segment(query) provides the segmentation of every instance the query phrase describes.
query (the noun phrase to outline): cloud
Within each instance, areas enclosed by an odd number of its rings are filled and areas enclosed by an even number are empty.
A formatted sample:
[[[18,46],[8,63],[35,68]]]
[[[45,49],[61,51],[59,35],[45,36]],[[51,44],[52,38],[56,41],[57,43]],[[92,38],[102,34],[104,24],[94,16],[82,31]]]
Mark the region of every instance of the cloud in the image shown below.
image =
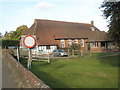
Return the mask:
[[[36,3],[35,7],[40,9],[51,8],[55,6],[56,5],[52,3],[42,2],[37,4]]]

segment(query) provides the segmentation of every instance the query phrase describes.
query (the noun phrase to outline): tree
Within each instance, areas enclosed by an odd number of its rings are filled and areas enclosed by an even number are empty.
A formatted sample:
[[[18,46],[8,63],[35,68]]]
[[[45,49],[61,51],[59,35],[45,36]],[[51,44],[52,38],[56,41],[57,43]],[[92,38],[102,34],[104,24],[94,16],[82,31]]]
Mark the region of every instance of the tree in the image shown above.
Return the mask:
[[[18,39],[16,40],[20,39],[20,38],[28,28],[26,25],[21,25],[23,26],[19,26],[16,30],[17,31],[13,31],[10,35],[10,39]]]
[[[4,36],[6,40],[7,39],[10,39],[10,34],[6,31]]]
[[[2,36],[2,33],[0,31],[0,36]]]
[[[81,54],[79,55],[83,56],[81,48],[81,46],[82,45],[78,44],[73,43],[70,48],[69,48],[73,55],[74,56],[76,50],[77,50],[76,54]]]
[[[111,38],[114,42],[115,43],[117,44],[120,49],[120,1],[117,2],[103,2],[101,6],[101,9],[103,9],[102,12],[103,12],[103,16],[107,19],[109,20],[109,26],[108,24],[109,30],[108,32]]]
[[[77,50],[81,50],[81,45],[79,44],[73,44],[75,43],[72,44],[70,49]]]
[[[0,40],[2,36],[2,35],[1,31],[0,34]]]

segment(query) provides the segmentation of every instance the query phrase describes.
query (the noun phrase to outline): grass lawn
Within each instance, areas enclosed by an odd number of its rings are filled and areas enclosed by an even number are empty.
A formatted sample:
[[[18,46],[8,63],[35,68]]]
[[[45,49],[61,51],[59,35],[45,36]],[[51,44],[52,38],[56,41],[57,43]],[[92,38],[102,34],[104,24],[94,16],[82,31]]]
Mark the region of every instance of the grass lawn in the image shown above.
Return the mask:
[[[32,67],[30,70],[38,77],[42,80],[48,85],[52,88],[118,88],[118,56],[110,56],[112,57],[98,58],[80,58],[80,57],[69,59],[51,59],[51,63],[49,64],[46,62],[32,62]],[[21,59],[20,63],[21,62],[25,67],[26,65],[26,59]]]

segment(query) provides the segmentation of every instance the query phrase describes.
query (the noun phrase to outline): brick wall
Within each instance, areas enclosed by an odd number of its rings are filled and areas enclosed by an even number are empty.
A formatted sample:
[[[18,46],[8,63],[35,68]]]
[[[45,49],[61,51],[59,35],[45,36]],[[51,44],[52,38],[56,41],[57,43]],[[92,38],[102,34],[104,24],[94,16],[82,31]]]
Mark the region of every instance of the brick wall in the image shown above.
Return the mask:
[[[80,48],[84,51],[87,51],[87,45],[86,41],[88,40],[84,39],[84,47],[82,47]],[[64,40],[65,42],[65,48],[68,48],[68,40]],[[60,48],[60,43],[61,45],[60,41],[61,40],[56,40],[57,43]],[[81,44],[81,39],[78,39],[78,44]],[[74,40],[71,40],[71,42],[74,42]]]
[[[102,43],[98,42],[98,47],[91,47],[91,51],[94,52],[98,52],[102,51],[101,48],[101,44]]]
[[[19,88],[46,88],[50,89],[51,88],[47,85],[41,80],[37,77],[31,72],[25,68],[24,69],[24,65],[23,67],[14,57],[13,59],[13,56],[7,53],[4,53],[3,58],[3,59],[10,69],[11,73],[12,71],[12,76],[14,76],[15,80],[18,85]]]
[[[98,47],[91,47],[91,51],[94,52],[101,52],[102,51],[101,44],[102,43],[98,42]],[[85,53],[87,50],[87,44],[89,44],[85,42],[87,42],[87,39],[84,39],[84,47],[81,47],[81,48]],[[68,48],[68,40],[64,40],[65,42],[65,48]],[[56,43],[57,41],[59,48],[60,46],[60,40],[56,40]],[[78,39],[78,44],[81,44],[81,39]],[[71,40],[72,43],[74,40]]]

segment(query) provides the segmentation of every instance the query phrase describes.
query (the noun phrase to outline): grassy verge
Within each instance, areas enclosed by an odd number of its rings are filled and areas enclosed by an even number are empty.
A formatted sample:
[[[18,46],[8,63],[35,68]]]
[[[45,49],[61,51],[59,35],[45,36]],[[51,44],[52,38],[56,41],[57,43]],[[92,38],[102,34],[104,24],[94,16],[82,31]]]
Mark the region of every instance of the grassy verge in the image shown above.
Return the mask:
[[[80,57],[69,59],[51,59],[52,62],[49,64],[46,62],[32,62],[32,68],[30,69],[35,75],[41,79],[48,85],[53,88],[117,88],[118,86],[118,57],[116,56],[110,56],[112,57],[98,58],[80,58]],[[26,59],[21,59],[21,63],[26,67]]]

